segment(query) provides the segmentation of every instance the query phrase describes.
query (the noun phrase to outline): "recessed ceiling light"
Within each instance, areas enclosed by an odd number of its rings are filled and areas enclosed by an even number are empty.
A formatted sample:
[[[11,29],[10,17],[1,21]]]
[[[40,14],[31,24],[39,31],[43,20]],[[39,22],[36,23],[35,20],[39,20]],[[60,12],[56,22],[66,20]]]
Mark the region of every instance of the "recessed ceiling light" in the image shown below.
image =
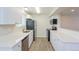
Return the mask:
[[[74,12],[76,10],[72,9],[71,12]]]
[[[40,13],[40,7],[35,7],[37,13]]]
[[[31,17],[28,13],[27,18],[31,18]]]
[[[25,11],[28,11],[28,8],[24,8]]]

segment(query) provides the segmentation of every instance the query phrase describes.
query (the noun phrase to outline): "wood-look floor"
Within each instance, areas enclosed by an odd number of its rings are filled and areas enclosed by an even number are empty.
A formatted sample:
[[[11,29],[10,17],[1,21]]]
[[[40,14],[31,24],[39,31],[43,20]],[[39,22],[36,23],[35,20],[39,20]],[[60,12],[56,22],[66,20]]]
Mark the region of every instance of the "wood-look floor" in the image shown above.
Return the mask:
[[[51,45],[49,41],[48,43],[48,40],[45,38],[38,38],[34,41],[33,42],[29,50],[30,51],[54,51],[54,50]]]

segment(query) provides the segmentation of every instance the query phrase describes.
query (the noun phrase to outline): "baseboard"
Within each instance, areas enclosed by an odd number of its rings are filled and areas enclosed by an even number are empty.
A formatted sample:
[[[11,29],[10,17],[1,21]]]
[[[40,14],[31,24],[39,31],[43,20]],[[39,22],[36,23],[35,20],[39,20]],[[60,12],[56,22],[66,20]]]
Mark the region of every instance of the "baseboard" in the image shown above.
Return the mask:
[[[47,39],[47,37],[36,37],[36,39]]]

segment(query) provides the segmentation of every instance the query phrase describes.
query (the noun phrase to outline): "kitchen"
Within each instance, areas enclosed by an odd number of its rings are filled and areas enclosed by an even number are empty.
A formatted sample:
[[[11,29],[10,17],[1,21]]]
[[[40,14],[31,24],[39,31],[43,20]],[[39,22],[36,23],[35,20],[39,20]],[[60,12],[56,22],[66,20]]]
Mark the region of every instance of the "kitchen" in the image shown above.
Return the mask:
[[[25,31],[24,29],[26,28],[22,26],[25,24],[22,25],[22,17],[24,20],[24,12],[23,14],[24,9],[19,7],[12,7],[14,8],[10,7],[1,7],[0,10],[1,15],[0,16],[1,17],[0,24],[0,36],[1,34],[0,41],[1,39],[0,43],[1,47],[0,45],[0,51],[22,51],[20,50],[25,51],[27,51],[30,47],[32,43],[33,39],[33,30],[29,30]]]
[[[78,13],[79,8],[78,7],[74,8],[76,7],[39,7],[41,8],[37,7],[0,7],[0,35],[1,36],[0,39],[0,51],[52,51],[56,50],[57,51],[61,51],[66,50],[64,51],[71,50],[69,51],[73,50],[77,50],[75,51],[79,50],[78,45],[79,47],[78,32],[79,28],[77,27],[78,25],[78,21],[79,23],[78,19],[79,11]],[[50,33],[50,38],[48,42],[48,38],[47,40],[49,34],[47,33],[47,29],[49,29]],[[77,36],[73,34],[78,34]],[[76,19],[76,21],[73,20]],[[31,26],[29,25],[30,23],[31,25]],[[56,20],[58,21],[53,21]],[[28,25],[30,26],[27,26]],[[70,47],[71,46],[73,47]]]
[[[30,13],[26,12],[27,10],[27,8],[25,7],[0,7],[0,14],[1,12],[0,19],[1,17],[0,24],[0,36],[1,34],[0,41],[1,39],[0,44],[1,42],[0,50],[3,51],[28,51],[31,46],[33,42],[34,41],[38,38],[34,36],[37,36],[38,34],[37,35],[36,30],[39,31],[36,27],[35,29],[35,33],[34,35],[34,30],[30,29],[30,30],[27,29],[26,31],[26,28],[30,28],[25,24],[27,24],[26,19],[31,19]],[[46,33],[42,34],[46,37]],[[37,25],[35,24],[37,23],[33,24],[33,25]],[[44,27],[47,25],[42,26]],[[44,31],[47,27],[43,30]],[[46,41],[47,43],[49,42],[47,41]],[[31,10],[30,7],[29,9]]]

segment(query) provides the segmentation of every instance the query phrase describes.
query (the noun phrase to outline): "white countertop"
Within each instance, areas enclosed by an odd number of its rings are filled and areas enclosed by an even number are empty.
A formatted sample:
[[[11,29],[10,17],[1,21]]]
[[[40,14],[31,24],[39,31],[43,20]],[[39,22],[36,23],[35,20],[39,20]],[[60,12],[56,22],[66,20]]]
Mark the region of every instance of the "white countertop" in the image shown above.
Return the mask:
[[[30,35],[28,34],[32,31],[30,30],[31,31],[27,33],[19,32],[13,33],[0,37],[0,47],[12,47],[20,41],[25,37],[28,35]]]
[[[74,35],[72,31],[71,34],[73,35],[68,34],[70,33],[66,31],[53,31],[51,30],[53,34],[54,34],[62,41],[66,43],[79,43],[79,36],[75,35],[75,33]]]

